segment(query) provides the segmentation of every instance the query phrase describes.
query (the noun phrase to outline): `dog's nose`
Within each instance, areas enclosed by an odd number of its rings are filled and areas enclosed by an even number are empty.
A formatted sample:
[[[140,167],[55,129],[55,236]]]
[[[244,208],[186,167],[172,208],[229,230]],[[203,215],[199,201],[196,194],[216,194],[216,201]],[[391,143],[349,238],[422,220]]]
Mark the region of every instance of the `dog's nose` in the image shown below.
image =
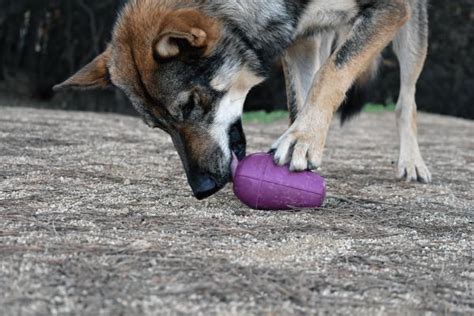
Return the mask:
[[[207,198],[211,196],[215,193],[220,189],[217,184],[215,180],[210,176],[205,174],[202,174],[195,178],[195,180],[192,184],[192,188],[194,195],[198,200],[202,200]]]

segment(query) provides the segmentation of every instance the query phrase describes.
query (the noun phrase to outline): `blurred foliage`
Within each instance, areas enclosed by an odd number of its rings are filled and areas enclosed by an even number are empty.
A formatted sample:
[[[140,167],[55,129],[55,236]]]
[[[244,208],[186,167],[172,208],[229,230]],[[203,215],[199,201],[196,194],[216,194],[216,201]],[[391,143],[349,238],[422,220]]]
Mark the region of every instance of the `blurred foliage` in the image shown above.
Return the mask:
[[[114,0],[0,0],[0,89],[9,95],[18,95],[45,101],[49,101],[52,107],[67,109],[97,111],[109,111],[127,113],[135,113],[126,99],[120,92],[111,89],[106,91],[91,91],[83,93],[75,92],[64,94],[53,100],[54,95],[51,89],[53,85],[59,83],[91,60],[102,51],[110,37],[110,32],[120,6],[126,1]]]
[[[54,107],[69,109],[134,113],[126,98],[119,91],[111,90],[100,92],[70,93],[54,96],[50,87],[64,79],[89,61],[105,47],[118,10],[125,0],[0,0],[0,90],[11,95],[20,95],[39,100],[47,100]],[[430,8],[431,22],[431,36],[430,55],[419,85],[418,102],[420,109],[438,113],[474,118],[474,51],[473,47],[474,25],[474,0],[432,0]],[[285,108],[285,87],[280,67],[276,66],[272,78],[252,91],[245,107],[249,110],[280,110]],[[399,82],[396,62],[392,54],[387,54],[385,65],[381,79],[372,90],[372,101],[377,102],[393,103],[397,99]]]
[[[243,123],[252,123],[269,124],[277,121],[289,119],[289,115],[288,111],[280,110],[270,112],[264,111],[249,111],[243,114]],[[364,107],[364,112],[373,113],[390,112],[394,112],[396,108],[395,104],[382,105],[382,104],[369,103]]]
[[[273,122],[285,119],[288,120],[290,114],[286,111],[274,111],[270,112],[262,111],[252,111],[244,113],[243,118],[243,122],[246,123],[257,123],[266,124],[273,123]]]
[[[370,103],[365,106],[364,111],[372,113],[387,112],[395,112],[396,108],[396,105],[392,103],[392,104],[381,105],[381,104]]]

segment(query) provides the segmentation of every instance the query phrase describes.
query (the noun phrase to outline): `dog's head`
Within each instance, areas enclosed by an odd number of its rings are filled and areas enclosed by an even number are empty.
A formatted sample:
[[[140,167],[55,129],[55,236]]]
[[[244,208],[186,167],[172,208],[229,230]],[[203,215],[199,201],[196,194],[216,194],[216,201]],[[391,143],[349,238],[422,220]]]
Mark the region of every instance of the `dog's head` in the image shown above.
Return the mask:
[[[230,166],[233,152],[241,159],[245,156],[246,142],[242,127],[241,118],[245,98],[249,90],[262,80],[247,70],[245,62],[238,57],[237,48],[232,48],[219,21],[194,8],[171,9],[162,7],[157,1],[135,0],[125,7],[115,27],[112,40],[105,52],[65,82],[55,87],[56,90],[66,88],[98,88],[113,85],[124,91],[128,96],[137,110],[149,126],[162,129],[170,135],[182,161],[192,190],[198,199],[206,198],[221,189],[231,178]]]

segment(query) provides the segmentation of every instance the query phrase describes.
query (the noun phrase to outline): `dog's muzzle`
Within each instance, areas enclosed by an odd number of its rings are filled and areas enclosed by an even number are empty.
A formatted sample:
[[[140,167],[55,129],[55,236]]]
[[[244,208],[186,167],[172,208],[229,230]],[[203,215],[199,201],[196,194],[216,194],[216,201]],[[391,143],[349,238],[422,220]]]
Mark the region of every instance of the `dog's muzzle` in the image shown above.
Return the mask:
[[[228,131],[229,149],[232,153],[231,153],[229,161],[219,161],[219,163],[229,164],[226,166],[222,165],[218,174],[208,172],[206,166],[201,166],[193,165],[191,161],[188,160],[186,155],[182,155],[183,160],[187,172],[188,180],[194,195],[197,199],[202,200],[208,198],[222,189],[226,184],[232,180],[232,172],[231,168],[232,158],[235,154],[240,161],[246,156],[246,139],[241,121],[240,119],[231,125]],[[214,159],[224,160],[226,155],[221,152]],[[180,141],[175,141],[175,144],[180,144]],[[209,163],[216,163],[213,161]]]
[[[202,200],[211,196],[221,190],[231,179],[231,161],[229,161],[229,167],[226,173],[221,175],[215,175],[204,173],[199,173],[195,174],[191,177],[190,182],[194,195],[197,199]],[[237,120],[229,129],[229,148],[241,161],[246,155],[246,139],[241,120]]]

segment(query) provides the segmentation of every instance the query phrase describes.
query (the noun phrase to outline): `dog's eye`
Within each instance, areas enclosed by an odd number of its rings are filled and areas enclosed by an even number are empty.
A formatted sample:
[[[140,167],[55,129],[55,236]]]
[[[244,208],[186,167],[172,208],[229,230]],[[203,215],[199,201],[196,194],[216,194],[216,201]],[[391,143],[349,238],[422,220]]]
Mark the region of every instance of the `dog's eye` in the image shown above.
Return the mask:
[[[196,107],[197,103],[196,96],[192,94],[188,101],[182,108],[182,112],[183,118],[184,120],[189,119],[191,115]]]

